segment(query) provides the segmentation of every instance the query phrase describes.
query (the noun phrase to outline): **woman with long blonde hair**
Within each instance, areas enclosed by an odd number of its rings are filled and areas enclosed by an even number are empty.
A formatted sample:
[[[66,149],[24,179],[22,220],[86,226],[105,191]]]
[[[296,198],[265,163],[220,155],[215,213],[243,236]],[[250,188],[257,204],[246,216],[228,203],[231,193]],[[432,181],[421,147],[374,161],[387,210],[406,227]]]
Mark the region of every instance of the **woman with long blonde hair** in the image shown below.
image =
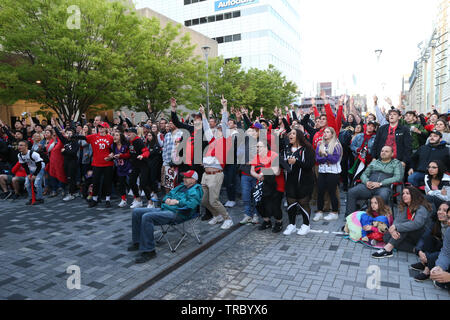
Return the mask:
[[[325,192],[328,192],[331,200],[332,208],[332,212],[324,218],[327,221],[337,220],[339,212],[339,203],[335,192],[339,182],[341,170],[340,164],[343,153],[343,149],[337,137],[335,130],[329,127],[324,130],[323,140],[318,145],[316,152],[316,160],[319,165],[318,174],[318,211],[316,214],[315,221],[319,220],[323,215],[324,200]]]

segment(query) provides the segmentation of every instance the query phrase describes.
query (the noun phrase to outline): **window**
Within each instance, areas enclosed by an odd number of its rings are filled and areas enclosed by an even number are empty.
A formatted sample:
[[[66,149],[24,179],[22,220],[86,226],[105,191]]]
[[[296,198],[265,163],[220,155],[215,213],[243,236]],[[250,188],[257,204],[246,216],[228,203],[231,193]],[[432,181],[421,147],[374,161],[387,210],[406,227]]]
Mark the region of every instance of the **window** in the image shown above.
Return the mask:
[[[190,26],[192,25],[192,20],[186,20],[185,22],[185,26],[189,27]]]
[[[197,18],[198,19],[193,19],[192,21],[192,25],[198,25],[199,23],[199,19]]]
[[[234,11],[233,14],[233,18],[237,18],[241,16],[241,12],[239,11]]]
[[[242,58],[240,57],[237,57],[233,58],[228,58],[223,61],[226,63],[227,63],[233,60],[236,60],[240,63],[238,64],[242,64]]]
[[[223,20],[223,14],[220,14],[216,15],[216,21],[219,21]]]
[[[206,17],[202,17],[201,19],[200,17],[200,24],[208,23],[207,22],[207,18]]]
[[[231,19],[232,17],[232,13],[225,13],[224,15],[224,19]]]
[[[224,37],[224,42],[232,42],[233,41],[233,37],[230,35]]]
[[[192,0],[191,2],[192,4],[195,3],[199,2],[199,0]]]
[[[237,34],[233,35],[233,41],[240,41],[241,39],[241,34]]]
[[[215,22],[216,20],[216,16],[209,16],[208,19],[208,23]]]
[[[224,41],[224,37],[217,37],[216,40],[218,43],[223,43]]]
[[[191,4],[191,0],[184,0],[184,5],[188,5]]]

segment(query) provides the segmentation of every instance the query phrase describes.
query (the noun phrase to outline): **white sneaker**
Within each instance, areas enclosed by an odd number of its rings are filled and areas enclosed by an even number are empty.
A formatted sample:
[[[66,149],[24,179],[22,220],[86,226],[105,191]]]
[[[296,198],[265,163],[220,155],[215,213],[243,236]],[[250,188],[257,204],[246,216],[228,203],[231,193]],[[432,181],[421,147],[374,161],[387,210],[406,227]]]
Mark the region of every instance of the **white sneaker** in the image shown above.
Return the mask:
[[[128,193],[129,196],[134,196],[134,194],[132,190],[130,189]]]
[[[141,198],[142,197],[145,197],[145,192],[142,190],[140,193]]]
[[[127,201],[122,199],[118,206],[121,208],[123,208],[127,206]]]
[[[339,217],[338,214],[333,213],[329,213],[325,218],[324,216],[324,220],[329,221],[338,220]]]
[[[253,224],[257,224],[259,223],[259,219],[257,214],[254,214],[254,215],[251,222]]]
[[[224,221],[223,217],[219,215],[219,216],[214,217],[207,223],[210,225],[214,225],[220,223]]]
[[[138,208],[142,207],[143,205],[141,201],[134,201],[130,207],[131,209]]]
[[[296,226],[291,224],[286,228],[286,229],[283,234],[287,236],[291,235],[291,234],[296,232],[297,230]]]
[[[323,220],[323,213],[316,213],[313,219],[313,221],[317,222],[321,220],[322,218]]]
[[[288,202],[285,200],[283,204],[284,207],[288,207]]]
[[[244,217],[240,222],[240,224],[244,225],[249,224],[253,223],[252,222],[252,218],[246,215],[244,215]]]
[[[228,219],[226,220],[225,220],[221,227],[221,229],[226,230],[230,228],[232,226],[233,226],[234,223],[233,223],[232,219]]]
[[[230,208],[232,208],[236,206],[236,202],[234,201],[227,201],[224,206]]]
[[[301,236],[303,236],[307,235],[310,231],[311,230],[310,226],[302,225],[300,229],[298,230],[297,234]]]
[[[70,201],[75,199],[75,197],[69,193],[69,194],[66,195],[63,199],[63,201]]]
[[[147,206],[147,208],[155,208],[155,205],[153,203],[149,202]]]

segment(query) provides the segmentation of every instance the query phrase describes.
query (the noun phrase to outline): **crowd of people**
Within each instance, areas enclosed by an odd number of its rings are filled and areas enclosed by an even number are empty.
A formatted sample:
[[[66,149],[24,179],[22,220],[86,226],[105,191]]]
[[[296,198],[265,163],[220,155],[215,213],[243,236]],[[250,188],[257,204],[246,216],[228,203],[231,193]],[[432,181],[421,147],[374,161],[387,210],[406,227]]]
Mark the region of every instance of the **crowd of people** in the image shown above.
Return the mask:
[[[0,199],[17,201],[23,193],[29,196],[26,205],[42,205],[45,197],[63,196],[62,201],[71,201],[78,197],[86,199],[91,209],[103,201],[106,207],[112,207],[111,196],[120,197],[119,207],[133,209],[132,245],[127,249],[141,253],[135,262],[142,263],[156,256],[153,236],[154,226],[182,222],[201,212],[201,220],[228,230],[234,224],[228,211],[241,198],[244,208],[241,224],[256,224],[261,231],[270,229],[277,234],[306,236],[311,230],[311,224],[320,220],[331,221],[364,211],[368,217],[361,225],[363,235],[371,244],[384,243],[384,247],[371,256],[378,259],[392,257],[395,249],[416,253],[420,261],[410,267],[421,272],[415,280],[433,279],[438,286],[449,289],[450,279],[450,210],[450,176],[446,173],[450,165],[450,117],[435,110],[426,114],[407,111],[401,103],[396,109],[389,98],[385,100],[391,108],[385,110],[378,105],[378,98],[374,97],[375,114],[363,115],[355,108],[353,98],[341,96],[334,111],[323,91],[320,105],[306,109],[290,107],[276,108],[270,116],[261,109],[258,116],[245,108],[229,108],[227,100],[222,96],[222,109],[217,118],[202,107],[186,119],[180,118],[175,98],[170,99],[170,117],[137,122],[120,111],[111,122],[99,116],[89,121],[82,115],[80,121],[51,119],[37,123],[29,116],[9,127],[0,121]],[[347,192],[346,212],[341,213],[340,192]],[[288,224],[283,232],[283,207],[287,210]],[[223,186],[227,201],[222,203],[220,197]],[[386,230],[374,226],[380,224],[387,225]]]

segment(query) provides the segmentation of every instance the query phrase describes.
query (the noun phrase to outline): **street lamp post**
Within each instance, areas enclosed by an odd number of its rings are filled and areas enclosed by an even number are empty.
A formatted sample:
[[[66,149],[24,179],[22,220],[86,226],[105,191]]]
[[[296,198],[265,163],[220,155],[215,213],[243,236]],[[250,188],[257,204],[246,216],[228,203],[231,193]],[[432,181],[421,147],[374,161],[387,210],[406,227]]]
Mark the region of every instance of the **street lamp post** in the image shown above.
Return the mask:
[[[202,50],[205,56],[206,64],[206,87],[207,103],[206,101],[207,107],[207,114],[209,118],[210,109],[209,102],[209,71],[208,56],[211,48],[208,46],[204,46],[203,45]]]
[[[377,58],[378,80],[378,85],[380,86],[379,89],[383,88],[381,83],[382,83],[380,67],[380,58],[383,51],[384,50],[378,49],[374,51],[376,52],[375,53]]]

